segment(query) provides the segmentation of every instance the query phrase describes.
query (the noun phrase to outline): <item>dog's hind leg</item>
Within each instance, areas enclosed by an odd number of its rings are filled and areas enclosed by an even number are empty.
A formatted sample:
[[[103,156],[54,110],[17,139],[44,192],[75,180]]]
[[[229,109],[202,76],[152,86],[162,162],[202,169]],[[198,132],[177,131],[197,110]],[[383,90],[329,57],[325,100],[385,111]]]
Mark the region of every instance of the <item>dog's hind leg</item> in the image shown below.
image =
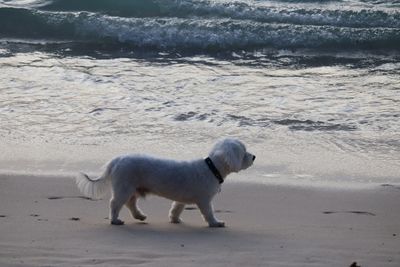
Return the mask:
[[[113,191],[113,195],[110,201],[110,214],[111,224],[116,225],[123,225],[124,223],[122,220],[118,219],[119,213],[124,204],[128,201],[132,193],[126,190],[124,191],[121,190],[116,193],[116,191]]]
[[[173,202],[170,210],[169,213],[170,222],[173,223],[180,223],[182,222],[180,218],[180,216],[183,210],[184,210],[185,204],[178,202]]]
[[[133,218],[137,219],[141,221],[144,221],[147,217],[139,208],[137,205],[137,198],[135,194],[131,196],[131,197],[126,204],[126,205],[129,209]]]

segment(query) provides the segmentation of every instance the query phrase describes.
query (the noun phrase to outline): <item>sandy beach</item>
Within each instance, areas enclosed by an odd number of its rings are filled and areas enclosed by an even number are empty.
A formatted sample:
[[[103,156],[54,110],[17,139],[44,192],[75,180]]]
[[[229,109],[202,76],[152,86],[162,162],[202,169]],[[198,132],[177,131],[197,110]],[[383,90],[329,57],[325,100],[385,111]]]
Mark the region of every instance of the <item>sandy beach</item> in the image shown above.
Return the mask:
[[[159,266],[350,266],[400,266],[400,187],[393,185],[384,185],[372,189],[354,190],[323,189],[236,183],[228,180],[215,200],[216,215],[227,223],[227,227],[222,229],[209,229],[194,206],[188,206],[182,216],[184,223],[179,225],[170,224],[167,217],[170,201],[153,196],[140,201],[139,205],[149,215],[145,224],[131,219],[126,209],[120,214],[127,224],[123,226],[111,226],[108,222],[108,199],[93,201],[81,197],[71,177],[57,177],[2,174],[0,178],[0,266]]]
[[[0,0],[0,157],[0,267],[120,267],[124,266],[207,267],[400,267],[400,0],[100,0]],[[142,154],[181,161],[207,158],[214,142],[225,137],[233,137],[242,141],[256,160],[251,168],[229,176],[213,202],[216,215],[228,227],[219,229],[209,228],[195,206],[187,206],[182,215],[183,224],[169,224],[168,212],[172,201],[152,196],[140,200],[139,205],[148,217],[144,223],[133,220],[125,207],[119,217],[126,222],[124,226],[112,226],[109,222],[109,195],[97,201],[83,197],[75,184],[74,175],[81,171],[95,177],[106,162],[119,155]]]

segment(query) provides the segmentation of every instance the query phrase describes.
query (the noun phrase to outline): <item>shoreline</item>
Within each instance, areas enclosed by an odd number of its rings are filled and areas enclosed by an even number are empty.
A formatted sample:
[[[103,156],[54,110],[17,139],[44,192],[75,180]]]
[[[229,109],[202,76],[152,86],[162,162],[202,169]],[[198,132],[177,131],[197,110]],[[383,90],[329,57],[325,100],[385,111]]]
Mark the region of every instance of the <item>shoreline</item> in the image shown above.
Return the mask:
[[[306,190],[317,190],[340,191],[363,191],[378,190],[379,188],[388,187],[400,190],[400,183],[394,182],[372,182],[368,183],[356,182],[349,182],[326,180],[315,181],[299,180],[297,181],[285,179],[277,180],[270,179],[260,180],[259,178],[253,179],[246,174],[247,170],[245,172],[232,174],[227,178],[226,182],[235,186],[246,185],[255,186],[283,188],[294,188]],[[0,177],[31,179],[38,179],[42,178],[51,179],[73,179],[80,171],[67,172],[49,171],[35,171],[23,170],[21,171],[0,169]],[[102,166],[98,172],[90,171],[86,173],[91,177],[97,177],[101,174]],[[274,174],[277,178],[280,174]]]
[[[398,171],[400,167],[398,162],[384,160],[377,158],[373,159],[356,154],[343,151],[330,151],[316,145],[306,147],[304,142],[297,147],[293,148],[293,143],[284,144],[281,142],[275,143],[276,138],[258,144],[259,140],[252,140],[244,139],[249,151],[257,156],[257,160],[253,166],[245,172],[227,177],[230,181],[272,185],[341,188],[371,188],[384,184],[391,184],[400,185]],[[212,138],[203,144],[202,142],[195,142],[185,139],[179,140],[168,138],[163,142],[157,144],[152,140],[144,140],[138,137],[131,137],[127,139],[121,139],[101,145],[73,145],[39,142],[30,142],[14,143],[0,142],[0,149],[4,152],[0,157],[0,175],[12,174],[16,176],[73,176],[82,171],[86,173],[97,175],[102,171],[102,167],[110,160],[118,155],[141,153],[163,158],[179,160],[188,160],[206,157],[210,149],[217,138]],[[313,143],[309,139],[307,143]]]
[[[362,190],[346,190],[314,188],[305,188],[290,186],[257,185],[250,183],[224,183],[221,193],[216,196],[214,203],[217,217],[225,221],[228,226],[223,229],[208,229],[195,206],[188,206],[182,216],[184,223],[177,226],[168,222],[168,210],[171,201],[152,196],[140,201],[139,205],[149,217],[145,223],[135,222],[124,207],[120,215],[127,225],[121,227],[111,226],[106,219],[108,212],[108,197],[99,201],[93,201],[82,198],[71,178],[60,176],[24,176],[0,174],[0,236],[0,262],[2,266],[130,266],[134,264],[154,266],[252,266],[349,266],[356,261],[359,266],[398,266],[400,262],[400,215],[398,208],[400,189],[396,186],[384,186]]]

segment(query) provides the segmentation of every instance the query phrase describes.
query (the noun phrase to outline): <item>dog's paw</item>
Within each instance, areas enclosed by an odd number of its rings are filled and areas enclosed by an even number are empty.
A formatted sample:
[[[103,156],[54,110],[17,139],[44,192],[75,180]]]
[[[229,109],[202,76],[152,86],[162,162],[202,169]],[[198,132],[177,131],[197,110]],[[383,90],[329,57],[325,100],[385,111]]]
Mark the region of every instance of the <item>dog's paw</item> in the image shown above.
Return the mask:
[[[112,220],[111,223],[113,225],[124,225],[124,221],[123,221],[119,219],[114,219],[116,220]]]
[[[171,216],[170,221],[170,223],[177,224],[183,223],[181,222],[183,221],[179,218],[172,218]]]
[[[145,221],[147,217],[146,215],[141,214],[139,215],[135,215],[134,218],[141,221]]]
[[[209,227],[216,228],[220,228],[225,227],[225,222],[221,222],[217,221],[219,222],[209,223]]]

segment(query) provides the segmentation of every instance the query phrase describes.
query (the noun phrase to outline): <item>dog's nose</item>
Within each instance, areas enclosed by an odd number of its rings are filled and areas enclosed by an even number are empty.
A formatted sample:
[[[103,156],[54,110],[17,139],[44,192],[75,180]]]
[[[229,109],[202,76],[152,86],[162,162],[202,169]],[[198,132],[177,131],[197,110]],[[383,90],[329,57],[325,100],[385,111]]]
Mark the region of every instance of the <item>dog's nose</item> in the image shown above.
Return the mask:
[[[257,156],[253,155],[253,161],[257,158],[255,157]]]

